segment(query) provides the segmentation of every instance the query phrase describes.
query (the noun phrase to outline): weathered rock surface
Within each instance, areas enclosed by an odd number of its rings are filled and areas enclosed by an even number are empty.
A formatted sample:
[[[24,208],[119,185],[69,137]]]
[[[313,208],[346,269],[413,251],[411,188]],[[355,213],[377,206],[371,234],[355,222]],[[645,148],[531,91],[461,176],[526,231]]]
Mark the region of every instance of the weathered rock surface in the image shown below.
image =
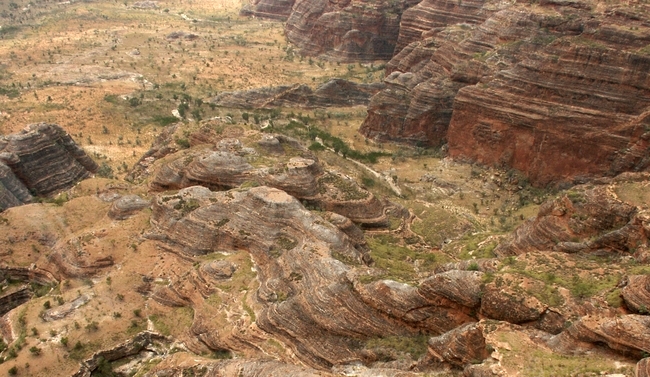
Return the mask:
[[[307,108],[326,107],[341,107],[367,105],[371,97],[384,87],[383,83],[367,84],[361,84],[341,79],[333,79],[313,90],[306,85],[282,86],[256,89],[244,91],[223,92],[216,96],[211,102],[218,106],[236,108],[266,108],[289,107]]]
[[[650,376],[650,358],[644,358],[638,362],[635,368],[635,377],[646,377]]]
[[[645,314],[650,314],[650,275],[634,275],[628,277],[628,284],[622,289],[621,294],[626,305],[630,309],[638,313]]]
[[[550,340],[550,345],[563,352],[579,350],[590,345],[605,344],[610,348],[619,352],[635,356],[639,356],[650,351],[650,333],[648,329],[650,325],[650,316],[638,315],[624,315],[612,318],[592,316],[584,316],[563,332]]]
[[[373,97],[368,108],[368,116],[359,130],[364,136],[383,141],[394,141],[419,145],[440,145],[445,142],[455,95],[461,87],[477,83],[480,78],[490,72],[490,66],[473,58],[491,50],[500,41],[512,40],[513,29],[523,29],[526,25],[516,26],[523,21],[521,15],[504,15],[488,23],[486,19],[498,9],[498,4],[492,2],[474,1],[455,3],[440,1],[423,1],[405,13],[400,32],[400,42],[395,55],[387,65],[386,89]],[[481,28],[469,26],[481,22]]]
[[[380,281],[363,285],[350,280],[351,267],[338,260],[343,260],[352,265],[366,263],[369,259],[354,247],[354,241],[333,225],[308,211],[293,197],[282,191],[267,187],[257,187],[246,190],[238,189],[225,192],[212,192],[202,186],[184,188],[175,195],[161,196],[154,201],[152,218],[153,230],[147,237],[158,240],[169,249],[188,256],[197,256],[217,251],[246,250],[252,257],[259,282],[255,297],[255,327],[240,327],[230,333],[217,330],[207,331],[209,323],[202,320],[201,301],[188,286],[180,282],[170,284],[180,297],[187,297],[197,311],[193,328],[203,343],[213,349],[237,349],[258,339],[260,329],[287,344],[299,358],[309,365],[324,368],[361,359],[359,342],[369,338],[395,335],[412,336],[420,332],[441,334],[473,319],[467,314],[470,309],[441,297],[424,298],[417,288],[391,281]],[[255,226],[251,227],[251,218],[255,218]]]
[[[83,233],[85,234],[74,235],[58,241],[54,246],[52,252],[48,257],[48,261],[56,267],[58,276],[62,278],[67,278],[74,277],[81,278],[93,276],[103,269],[112,266],[114,262],[112,255],[107,255],[100,251],[89,248],[84,240],[84,237],[91,234]]]
[[[7,135],[0,138],[0,209],[4,209],[24,203],[30,202],[32,198],[30,192],[36,195],[45,196],[69,188],[78,181],[87,177],[97,170],[97,166],[60,126],[49,124],[41,123],[28,126],[18,134]]]
[[[33,266],[29,268],[20,267],[0,266],[0,281],[3,285],[3,293],[0,297],[0,317],[17,307],[30,300],[33,296],[33,290],[35,286],[50,286],[58,283],[54,276],[47,271],[37,268]],[[6,290],[4,285],[10,282],[21,282],[27,284],[13,289]]]
[[[547,307],[536,298],[522,291],[517,290],[516,287],[525,285],[525,279],[519,279],[512,277],[516,283],[510,282],[504,286],[500,286],[494,282],[487,284],[482,294],[480,313],[489,318],[506,321],[515,324],[520,324],[537,320],[543,314]],[[502,278],[507,282],[510,277],[506,275]]]
[[[134,355],[146,348],[155,342],[168,341],[168,339],[162,335],[154,332],[147,331],[143,331],[131,339],[110,349],[96,352],[89,358],[83,361],[79,370],[71,376],[74,377],[90,377],[95,369],[99,366],[100,362],[105,361],[109,362],[126,358],[126,357]]]
[[[419,287],[420,294],[426,297],[441,296],[467,307],[473,308],[480,305],[482,296],[481,287],[482,272],[472,271],[453,270],[448,272],[439,273],[423,281]]]
[[[151,183],[151,187],[156,190],[177,189],[199,184],[215,190],[231,189],[246,183],[250,185],[265,185],[278,188],[320,209],[337,213],[346,217],[357,223],[372,225],[380,225],[385,223],[384,205],[371,193],[359,186],[354,180],[333,172],[324,172],[318,161],[300,144],[286,137],[277,137],[277,162],[259,155],[254,148],[244,146],[238,139],[224,139],[218,142],[214,150],[205,147],[193,149],[162,165]],[[265,137],[260,141],[266,151],[272,143],[271,138]],[[288,154],[299,154],[295,157],[289,157]]]
[[[648,238],[648,215],[643,211],[639,211],[633,206],[620,201],[604,184],[590,188],[583,186],[577,186],[565,196],[543,203],[536,217],[528,220],[514,231],[512,238],[502,243],[494,250],[498,256],[516,255],[534,250],[542,251],[553,250],[570,253],[583,252],[626,252],[646,243]]]
[[[648,70],[650,58],[637,52],[650,42],[647,13],[629,14],[614,6],[598,8],[587,3],[551,2],[536,4],[473,1],[458,3],[425,0],[403,14],[397,53],[387,66],[387,88],[372,98],[361,132],[370,138],[433,146],[448,143],[450,156],[491,165],[507,165],[525,172],[536,185],[649,169],[648,101],[650,88]]]
[[[339,61],[368,61],[389,59],[394,51],[399,31],[400,18],[403,11],[418,2],[414,0],[389,1],[385,0],[370,3],[357,0],[336,1],[312,0],[301,0],[296,2],[285,26],[285,32],[288,39],[299,48],[301,53],[305,55],[316,56]]]
[[[439,336],[430,338],[428,342],[429,352],[432,356],[440,362],[445,362],[460,367],[470,363],[475,363],[483,360],[489,356],[487,350],[483,332],[478,323],[469,323]]]
[[[240,12],[241,15],[281,20],[286,20],[289,16],[296,0],[252,0],[250,4],[245,5]]]
[[[121,197],[113,202],[110,209],[109,208],[108,216],[114,219],[121,220],[128,218],[143,209],[150,205],[150,201],[143,199],[137,195],[127,195]]]
[[[60,306],[55,308],[50,309],[45,311],[41,317],[44,321],[49,322],[62,319],[74,312],[78,308],[90,301],[90,297],[86,295],[81,295],[75,299]]]
[[[24,286],[11,292],[0,295],[0,316],[4,315],[13,309],[23,304],[28,301],[32,298],[33,294],[31,290],[28,286]]]

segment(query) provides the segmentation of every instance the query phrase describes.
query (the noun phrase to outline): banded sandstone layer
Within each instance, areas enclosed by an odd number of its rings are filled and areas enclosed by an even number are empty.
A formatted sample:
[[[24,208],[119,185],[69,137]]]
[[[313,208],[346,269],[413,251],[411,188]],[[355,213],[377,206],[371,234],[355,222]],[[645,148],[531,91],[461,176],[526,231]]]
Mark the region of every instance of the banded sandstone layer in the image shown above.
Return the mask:
[[[415,4],[418,0],[406,0],[392,1],[384,0],[373,2],[368,2],[356,0],[333,1],[323,0],[302,0],[296,2],[288,19],[285,26],[285,32],[288,40],[297,46],[302,54],[338,61],[369,61],[389,59],[393,54],[399,31],[399,25],[402,12],[407,8]]]
[[[54,326],[65,335],[64,325],[84,318],[105,299],[124,313],[145,309],[146,317],[118,318],[108,312],[96,317],[103,332],[113,325],[136,329],[150,319],[156,328],[166,329],[163,314],[173,321],[172,313],[188,313],[184,325],[169,331],[188,349],[176,358],[159,346],[153,349],[141,348],[138,335],[130,342],[109,345],[84,356],[81,374],[98,368],[102,354],[117,364],[149,353],[164,360],[152,370],[167,375],[191,369],[209,376],[238,371],[244,376],[313,375],[423,376],[446,366],[473,377],[489,373],[506,376],[518,370],[507,350],[523,342],[531,343],[523,354],[542,352],[552,357],[598,357],[630,364],[629,354],[637,360],[648,350],[647,317],[642,308],[647,302],[647,280],[632,268],[627,280],[608,282],[612,275],[602,273],[612,264],[623,265],[629,256],[640,264],[649,242],[644,209],[619,199],[610,188],[628,181],[642,185],[648,176],[629,175],[594,186],[583,185],[543,205],[536,220],[521,227],[500,249],[519,247],[516,252],[497,252],[502,258],[443,264],[429,271],[419,262],[399,259],[399,263],[420,265],[422,276],[411,284],[386,279],[384,267],[374,266],[360,229],[340,215],[308,210],[288,192],[309,193],[313,176],[283,180],[285,191],[265,186],[247,188],[241,181],[273,182],[311,154],[288,137],[239,131],[243,140],[201,132],[187,136],[201,144],[165,157],[150,166],[152,181],[178,184],[169,191],[197,181],[219,190],[240,186],[216,193],[198,185],[155,196],[151,213],[141,210],[149,202],[128,194],[120,198],[89,183],[94,203],[114,199],[112,206],[104,202],[102,211],[110,216],[68,234],[51,235],[52,253],[37,260],[60,280],[94,279],[96,286],[64,288],[66,302],[45,311],[33,326]],[[607,282],[611,287],[592,296],[568,293],[574,280],[586,279],[585,274],[592,276],[591,283]],[[232,361],[217,361],[196,356],[211,353],[240,356]],[[395,341],[425,344],[419,353],[394,346]],[[604,297],[618,294],[622,296],[617,307],[604,303]],[[15,317],[20,309],[9,312],[6,326],[20,326]],[[125,295],[136,303],[126,311],[117,295]],[[606,267],[591,259],[606,253],[612,258]],[[568,242],[587,245],[579,251],[566,247]],[[20,291],[15,298],[25,300],[28,292]],[[574,349],[584,356],[567,356]],[[129,231],[136,220],[144,223]],[[25,235],[28,243],[38,235]],[[121,226],[127,233],[117,237]],[[82,336],[93,334],[81,328]],[[544,277],[555,272],[555,280]],[[93,295],[93,289],[106,295]]]
[[[68,188],[97,171],[98,167],[94,161],[82,150],[62,128],[56,125],[42,123],[28,126],[24,130],[17,134],[8,135],[0,138],[0,210],[26,203],[31,202],[32,195],[46,196]]]
[[[439,1],[424,1],[405,12],[402,18],[398,49],[387,67],[386,89],[373,97],[361,131],[364,135],[378,140],[437,146],[447,143],[451,157],[493,165],[505,165],[525,172],[536,185],[544,185],[553,182],[578,180],[629,171],[647,170],[650,163],[648,147],[650,125],[648,118],[650,91],[650,59],[645,48],[650,42],[648,9],[645,5],[635,4],[632,12],[624,5],[601,6],[590,2],[499,3],[490,1],[451,3]]]

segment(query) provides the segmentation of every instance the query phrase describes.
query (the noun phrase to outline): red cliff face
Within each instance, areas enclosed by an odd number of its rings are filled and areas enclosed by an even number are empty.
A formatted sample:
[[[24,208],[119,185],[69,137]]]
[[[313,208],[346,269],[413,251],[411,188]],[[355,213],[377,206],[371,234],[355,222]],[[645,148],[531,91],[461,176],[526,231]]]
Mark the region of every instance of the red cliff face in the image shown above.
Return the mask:
[[[395,1],[385,0],[373,2],[367,2],[359,0],[341,0],[337,1],[321,0],[299,0],[295,4],[286,24],[285,29],[287,38],[300,49],[303,55],[318,56],[339,61],[368,61],[390,59],[394,51],[399,31],[400,16],[405,9],[415,4],[418,0],[399,0]]]
[[[523,171],[538,185],[630,171],[647,170],[650,163],[648,149],[650,145],[650,57],[645,52],[650,40],[647,9],[639,7],[597,7],[586,2],[496,5],[496,3],[475,1],[450,4],[440,1],[426,0],[403,13],[396,54],[387,66],[387,88],[372,99],[360,133],[377,140],[429,145],[441,145],[448,142],[450,156],[490,165],[505,165]]]
[[[528,173],[532,181],[543,184],[559,180],[571,180],[577,177],[612,174],[625,170],[642,170],[648,167],[647,155],[650,123],[645,112],[650,104],[650,81],[647,73],[650,68],[650,58],[598,44],[599,40],[587,42],[598,46],[585,46],[576,38],[560,38],[542,51],[521,62],[512,70],[499,72],[494,79],[485,84],[462,89],[456,99],[448,136],[451,156],[463,157],[487,164],[505,164]]]

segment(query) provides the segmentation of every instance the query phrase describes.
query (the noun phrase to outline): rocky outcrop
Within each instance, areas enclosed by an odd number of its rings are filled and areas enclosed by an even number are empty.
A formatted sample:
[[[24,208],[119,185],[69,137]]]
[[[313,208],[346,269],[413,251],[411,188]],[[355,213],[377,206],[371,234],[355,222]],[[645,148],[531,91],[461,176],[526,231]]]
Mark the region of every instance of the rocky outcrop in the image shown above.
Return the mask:
[[[173,124],[163,129],[161,133],[157,135],[151,147],[137,162],[125,178],[125,180],[132,182],[145,180],[144,179],[151,173],[150,168],[156,160],[160,159],[179,150],[174,145],[173,140],[173,136],[178,128],[178,124]]]
[[[44,321],[49,322],[58,320],[62,319],[71,314],[80,307],[90,301],[90,297],[86,295],[81,295],[73,300],[59,306],[55,308],[49,309],[44,312],[41,317]]]
[[[587,349],[591,345],[605,344],[612,349],[625,354],[637,356],[650,352],[650,334],[647,330],[650,325],[650,316],[638,315],[623,315],[614,318],[587,316],[583,317],[563,332],[550,340],[550,345],[563,352]]]
[[[0,210],[31,201],[31,193],[35,195],[44,196],[69,188],[78,181],[87,177],[96,171],[98,167],[61,127],[56,125],[42,123],[30,125],[19,133],[5,136],[0,139]]]
[[[245,5],[240,11],[240,15],[281,20],[286,20],[289,16],[296,0],[252,0],[251,3]]]
[[[113,219],[119,220],[123,220],[128,218],[150,205],[150,201],[143,199],[137,195],[127,195],[121,197],[113,202],[110,209],[109,208],[108,216]]]
[[[32,290],[27,286],[23,286],[16,290],[11,292],[0,295],[0,316],[3,316],[10,311],[15,308],[23,304],[31,299],[33,295]]]
[[[588,39],[569,38],[556,40],[540,53],[534,54],[508,71],[502,71],[485,86],[467,87],[460,91],[454,102],[454,114],[448,131],[449,152],[452,157],[470,159],[485,164],[504,164],[525,172],[537,185],[614,174],[624,171],[637,171],[647,169],[650,165],[648,154],[650,134],[647,130],[650,87],[648,73],[650,58],[621,50],[619,46],[634,48],[642,42],[627,34],[605,29],[592,31],[596,36]]]
[[[538,320],[542,314],[546,310],[546,306],[536,298],[514,288],[526,284],[525,278],[524,281],[513,284],[507,284],[507,286],[500,286],[494,282],[486,285],[481,301],[481,306],[480,310],[481,314],[489,318],[506,321],[515,324],[520,324]],[[515,278],[506,275],[503,279]]]
[[[94,275],[103,269],[113,266],[114,262],[113,256],[104,254],[102,250],[97,250],[88,246],[83,237],[94,237],[93,232],[78,235],[74,235],[58,241],[54,246],[52,252],[48,257],[49,262],[56,267],[58,276],[66,278],[86,278]]]
[[[382,83],[368,84],[361,84],[341,79],[333,79],[313,90],[306,85],[282,86],[256,89],[244,91],[222,92],[210,101],[217,106],[248,109],[255,108],[295,107],[300,108],[335,107],[343,107],[363,105],[367,105],[371,97],[384,87]]]
[[[647,242],[650,226],[648,214],[618,199],[605,185],[589,188],[585,186],[577,186],[562,197],[546,202],[541,206],[536,217],[528,220],[515,230],[512,237],[499,245],[494,251],[498,256],[516,255],[534,250],[544,251],[553,250],[570,253],[583,252],[628,252]]]
[[[214,190],[230,189],[243,185],[265,185],[281,189],[310,205],[345,216],[355,222],[370,225],[383,225],[386,221],[384,206],[373,194],[359,186],[353,179],[334,172],[325,172],[314,156],[297,142],[288,138],[279,136],[274,139],[277,143],[276,154],[273,158],[260,156],[254,148],[245,146],[237,139],[224,139],[218,142],[214,149],[204,147],[193,149],[160,166],[151,184],[152,188],[159,191],[181,188],[199,184]],[[267,136],[260,140],[266,153],[273,141]],[[289,155],[299,155],[294,158]]]
[[[33,198],[28,189],[15,175],[11,169],[4,162],[2,157],[0,154],[0,209],[4,209],[31,202]]]
[[[440,362],[445,362],[458,367],[464,366],[467,364],[480,362],[489,356],[486,346],[485,338],[482,330],[478,323],[469,323],[436,337],[432,337],[428,342],[429,354],[434,358]]]
[[[646,377],[650,376],[650,358],[644,358],[638,362],[635,368],[635,377]]]
[[[297,46],[302,54],[340,61],[362,61],[385,60],[390,59],[394,51],[399,31],[399,23],[402,12],[409,7],[417,3],[417,0],[403,0],[393,1],[383,0],[370,3],[357,0],[336,1],[312,0],[299,0],[295,4],[285,26],[285,33],[290,42]]]
[[[473,1],[455,3],[426,0],[405,12],[400,33],[400,45],[395,55],[387,65],[386,89],[373,97],[368,108],[368,114],[359,131],[367,137],[382,141],[394,141],[411,144],[439,146],[445,142],[455,96],[461,87],[477,83],[481,77],[489,73],[492,68],[473,58],[493,49],[498,42],[512,40],[515,33],[527,25],[519,14],[503,15],[489,23],[485,20],[498,9],[499,5],[493,2]],[[483,24],[479,29],[470,25],[478,23]]]
[[[482,294],[481,281],[483,274],[482,272],[472,271],[453,270],[448,272],[439,273],[423,281],[419,287],[420,294],[426,297],[440,296],[470,308],[474,308],[480,306]]]
[[[40,286],[52,286],[58,283],[54,276],[49,272],[33,266],[28,268],[21,267],[0,266],[0,281],[4,284],[14,282],[20,282],[28,284],[4,292],[0,297],[0,316],[5,314],[28,301],[33,297],[34,288]]]
[[[369,258],[356,248],[353,241],[338,228],[306,209],[295,198],[280,190],[264,186],[223,192],[213,192],[204,187],[196,186],[180,190],[176,195],[159,196],[153,203],[152,230],[147,236],[175,252],[190,257],[211,253],[218,250],[245,250],[252,257],[259,282],[255,292],[255,328],[240,327],[230,333],[217,330],[207,332],[203,317],[201,300],[182,282],[170,284],[180,297],[186,297],[196,309],[195,323],[192,327],[203,343],[214,349],[238,348],[259,338],[259,328],[285,344],[304,362],[320,369],[361,359],[360,341],[383,336],[413,336],[419,332],[441,334],[473,319],[467,314],[470,309],[439,296],[422,297],[417,288],[387,280],[362,285],[351,279],[353,266],[360,266],[370,262]],[[247,338],[247,333],[254,330],[254,338]],[[254,217],[255,226],[250,225]]]
[[[621,290],[621,295],[627,307],[635,312],[643,314],[650,314],[650,275],[634,275],[627,278],[627,285]]]
[[[493,165],[510,166],[526,173],[537,186],[560,181],[580,181],[586,178],[648,169],[650,165],[648,119],[650,82],[647,75],[650,58],[637,52],[648,44],[647,15],[631,15],[614,6],[598,8],[586,3],[564,2],[547,2],[534,5],[488,1],[450,2],[426,0],[403,13],[397,53],[387,66],[387,88],[371,99],[367,117],[360,130],[367,137],[413,144],[438,146],[448,142],[451,157]]]
[[[59,283],[52,273],[34,266],[28,267],[22,267],[0,266],[0,281],[8,280],[9,281],[17,281],[37,284],[43,286],[54,285]]]
[[[131,339],[110,349],[96,352],[90,358],[83,361],[79,370],[71,376],[74,377],[90,377],[95,369],[99,366],[101,362],[106,361],[111,362],[135,355],[155,342],[168,341],[168,339],[163,335],[148,331],[145,331],[138,334]]]

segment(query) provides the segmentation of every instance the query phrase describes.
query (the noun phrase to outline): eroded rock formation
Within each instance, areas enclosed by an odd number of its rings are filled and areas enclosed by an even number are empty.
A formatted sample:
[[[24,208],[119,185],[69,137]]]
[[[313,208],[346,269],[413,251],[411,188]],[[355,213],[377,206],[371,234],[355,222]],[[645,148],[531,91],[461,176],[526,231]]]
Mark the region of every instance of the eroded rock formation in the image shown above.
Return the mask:
[[[214,149],[205,147],[198,147],[182,154],[161,166],[153,180],[151,186],[157,190],[177,189],[199,184],[217,190],[229,189],[243,185],[265,185],[278,188],[306,202],[323,210],[334,212],[349,218],[355,222],[370,225],[381,225],[385,223],[384,205],[373,194],[359,186],[354,180],[334,172],[325,172],[316,158],[296,141],[285,137],[266,137],[260,139],[257,146],[263,148],[262,152],[275,151],[276,157],[264,157],[253,147],[247,147],[238,139],[229,138],[220,140]]]
[[[240,12],[241,15],[282,20],[286,20],[289,16],[292,8],[296,0],[252,0],[250,4],[245,5]]]
[[[158,240],[172,251],[191,257],[212,253],[216,251],[244,250],[251,254],[260,284],[255,294],[256,327],[289,345],[299,358],[310,365],[321,368],[362,359],[360,343],[370,338],[394,335],[413,336],[421,331],[439,335],[464,323],[475,321],[464,303],[475,305],[474,299],[456,298],[453,280],[440,279],[440,285],[450,284],[450,288],[440,288],[438,292],[450,292],[450,299],[431,290],[422,293],[416,287],[385,280],[364,284],[354,281],[351,266],[369,263],[367,255],[354,246],[355,242],[335,226],[305,209],[295,198],[280,190],[263,186],[245,190],[237,189],[224,192],[213,192],[203,187],[196,186],[180,190],[176,195],[159,196],[154,202],[152,222],[154,229],[147,237]],[[203,343],[214,349],[229,349],[253,342],[254,328],[243,326],[232,332],[206,331],[210,323],[202,321],[201,300],[192,287],[179,281],[166,288],[161,302],[170,305],[192,305],[198,310],[193,327]],[[250,219],[255,216],[255,226],[250,228]]]
[[[114,219],[121,220],[125,219],[131,216],[141,210],[149,206],[150,202],[144,199],[137,195],[126,195],[114,200],[109,211],[108,216]]]
[[[628,355],[640,356],[644,353],[650,352],[650,333],[647,329],[650,324],[650,316],[638,315],[625,315],[613,318],[589,316],[583,317],[549,342],[551,345],[562,351],[568,351],[577,350],[581,348],[588,349],[596,344],[606,344],[609,348]]]
[[[3,136],[0,140],[0,210],[31,201],[33,195],[46,196],[68,188],[80,180],[89,176],[96,171],[98,167],[61,127],[51,124],[40,123],[29,126],[19,133]]]
[[[500,256],[515,255],[534,250],[555,250],[569,253],[584,252],[626,252],[636,248],[647,241],[649,227],[648,214],[618,199],[604,184],[590,188],[584,185],[577,186],[560,198],[548,201],[542,205],[536,217],[528,220],[513,232],[513,237],[502,243],[495,249],[495,253]]]
[[[569,181],[648,169],[648,124],[649,94],[648,57],[637,52],[650,41],[645,13],[634,16],[616,6],[599,8],[587,3],[546,2],[536,5],[476,1],[452,3],[426,0],[403,13],[397,52],[387,67],[387,88],[372,98],[361,132],[374,139],[435,146],[447,143],[452,157],[493,165],[507,165],[525,172],[537,186],[560,181]]]
[[[301,0],[296,2],[285,26],[285,32],[288,39],[299,48],[302,54],[340,61],[368,61],[389,59],[393,55],[399,32],[399,24],[402,11],[415,4],[418,0],[405,0],[393,1],[383,0],[371,3],[356,0],[336,1],[310,0]]]
[[[628,277],[628,281],[621,293],[627,307],[635,312],[643,314],[650,314],[650,276],[646,275],[633,275]]]
[[[367,105],[371,97],[384,87],[383,83],[367,84],[360,84],[342,79],[333,79],[313,90],[307,85],[282,86],[231,92],[222,92],[211,101],[218,106],[240,108],[266,108],[289,107],[307,108],[324,107],[341,107]]]

